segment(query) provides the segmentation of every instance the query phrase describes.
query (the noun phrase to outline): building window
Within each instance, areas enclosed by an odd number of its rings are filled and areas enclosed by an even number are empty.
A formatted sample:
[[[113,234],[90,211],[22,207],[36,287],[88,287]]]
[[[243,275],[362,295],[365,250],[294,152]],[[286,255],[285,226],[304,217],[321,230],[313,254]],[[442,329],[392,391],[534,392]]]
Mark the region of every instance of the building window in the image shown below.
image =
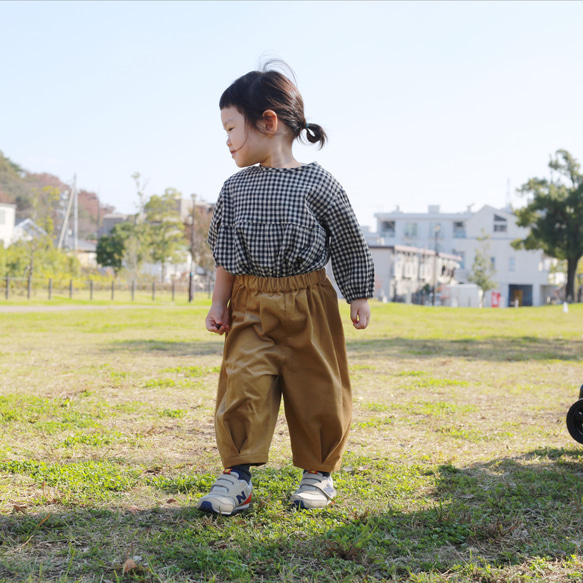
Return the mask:
[[[496,268],[496,262],[495,257],[491,257],[490,260],[492,269],[495,270]]]
[[[494,214],[494,224],[493,228],[494,232],[507,232],[507,219],[498,215]]]
[[[463,222],[454,222],[453,225],[453,234],[454,238],[465,238],[466,236],[465,225]]]
[[[391,237],[389,238],[395,237],[395,221],[382,221],[381,224],[381,236],[387,237]]]
[[[514,272],[515,270],[515,259],[514,257],[510,257],[509,260],[509,271]]]
[[[416,223],[405,223],[405,230],[404,234],[406,238],[407,237],[416,238],[418,235],[418,224]]]

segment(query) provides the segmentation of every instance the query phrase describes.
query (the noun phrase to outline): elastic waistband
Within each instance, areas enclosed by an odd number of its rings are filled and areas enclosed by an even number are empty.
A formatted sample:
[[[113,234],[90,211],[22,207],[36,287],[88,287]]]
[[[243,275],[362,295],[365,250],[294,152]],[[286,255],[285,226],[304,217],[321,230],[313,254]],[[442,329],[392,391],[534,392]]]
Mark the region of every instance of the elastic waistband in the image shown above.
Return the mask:
[[[308,273],[289,277],[275,278],[260,277],[251,275],[236,275],[234,285],[236,285],[261,292],[270,293],[278,293],[294,291],[307,288],[320,283],[327,278],[325,269],[322,269]]]

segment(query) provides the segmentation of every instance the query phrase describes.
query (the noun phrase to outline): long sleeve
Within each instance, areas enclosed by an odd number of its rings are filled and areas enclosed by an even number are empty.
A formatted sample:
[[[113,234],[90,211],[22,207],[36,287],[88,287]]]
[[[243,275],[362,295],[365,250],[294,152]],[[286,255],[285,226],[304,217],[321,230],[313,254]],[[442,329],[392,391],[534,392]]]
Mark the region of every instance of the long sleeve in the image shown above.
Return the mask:
[[[329,244],[333,273],[341,292],[348,303],[356,299],[369,298],[374,297],[374,263],[369,249],[356,217],[345,192],[341,190],[334,198],[327,211],[321,220],[329,235],[330,239]]]

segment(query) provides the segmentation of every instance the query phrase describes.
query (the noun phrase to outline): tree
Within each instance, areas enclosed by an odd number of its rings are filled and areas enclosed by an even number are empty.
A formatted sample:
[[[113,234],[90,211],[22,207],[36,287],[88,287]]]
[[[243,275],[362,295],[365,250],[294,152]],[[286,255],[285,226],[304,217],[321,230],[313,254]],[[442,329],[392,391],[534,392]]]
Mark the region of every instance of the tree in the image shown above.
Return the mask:
[[[33,278],[35,269],[35,258],[38,252],[50,253],[54,248],[54,227],[55,219],[60,198],[60,192],[58,188],[50,186],[46,186],[41,190],[33,189],[32,200],[32,219],[38,228],[36,232],[32,233],[29,240],[21,243],[27,249],[29,257],[28,276]]]
[[[181,195],[176,189],[167,188],[163,195],[152,195],[144,206],[149,237],[149,248],[152,260],[156,263],[160,263],[162,268],[161,277],[164,282],[167,262],[179,261],[185,248],[185,243],[178,205]]]
[[[121,223],[114,226],[110,235],[104,235],[99,238],[96,249],[96,259],[98,264],[104,267],[112,267],[116,278],[122,267],[125,251],[125,244],[127,238],[121,229],[117,229]]]
[[[530,228],[530,233],[523,239],[518,239],[512,242],[512,246],[517,249],[542,249],[547,256],[567,261],[567,273],[566,298],[575,299],[575,276],[579,260],[583,254],[583,176],[580,171],[580,165],[567,150],[557,150],[555,159],[551,158],[549,165],[551,172],[550,179],[542,178],[531,178],[517,190],[530,198],[525,206],[515,210],[518,226]]]
[[[149,248],[150,240],[150,227],[145,221],[146,190],[147,180],[142,180],[140,173],[136,172],[131,176],[134,180],[138,197],[137,212],[133,218],[133,222],[123,227],[128,235],[125,241],[124,263],[129,273],[134,279],[138,276],[141,266],[143,262],[150,259],[150,252]]]
[[[116,278],[124,265],[133,274],[147,257],[147,247],[138,242],[145,240],[142,234],[144,230],[145,225],[128,222],[123,222],[115,225],[109,235],[104,235],[98,240],[96,252],[97,263],[104,267],[112,267]]]
[[[189,216],[184,219],[184,235],[189,244],[189,248],[193,263],[208,272],[212,271],[214,267],[214,261],[211,249],[207,243],[207,236],[212,216],[212,212],[204,205],[195,205],[196,195],[192,194],[192,207]]]
[[[472,271],[468,277],[468,281],[477,284],[484,294],[489,291],[497,287],[497,283],[494,279],[496,272],[493,266],[489,251],[490,247],[489,242],[490,236],[482,232],[482,235],[477,238],[479,245],[476,251],[472,267]]]

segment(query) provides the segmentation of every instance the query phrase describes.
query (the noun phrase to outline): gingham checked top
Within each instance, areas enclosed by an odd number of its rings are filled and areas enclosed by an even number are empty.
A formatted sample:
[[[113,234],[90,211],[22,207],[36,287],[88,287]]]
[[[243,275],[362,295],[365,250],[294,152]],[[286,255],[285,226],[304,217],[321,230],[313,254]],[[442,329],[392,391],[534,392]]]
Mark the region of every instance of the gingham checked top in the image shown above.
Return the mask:
[[[346,193],[330,173],[314,162],[295,168],[248,167],[229,178],[224,184],[215,207],[208,234],[208,242],[213,251],[216,264],[234,275],[251,275],[276,278],[304,274],[323,268],[331,257],[334,276],[342,294],[349,303],[356,299],[373,297],[374,293],[374,268],[371,255]]]

